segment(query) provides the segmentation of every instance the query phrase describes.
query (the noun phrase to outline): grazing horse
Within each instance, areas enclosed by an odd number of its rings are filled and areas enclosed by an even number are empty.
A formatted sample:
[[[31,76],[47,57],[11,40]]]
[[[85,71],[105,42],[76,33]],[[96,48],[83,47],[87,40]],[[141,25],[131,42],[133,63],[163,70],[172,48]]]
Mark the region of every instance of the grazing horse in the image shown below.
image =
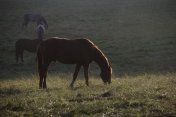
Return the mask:
[[[43,40],[39,39],[36,39],[32,40],[28,39],[20,39],[16,41],[16,61],[18,64],[18,58],[20,57],[21,58],[21,62],[23,62],[23,51],[25,50],[31,52],[36,52],[38,44]]]
[[[89,64],[93,61],[95,61],[99,66],[101,70],[101,74],[100,75],[104,83],[111,83],[111,79],[112,69],[107,59],[98,47],[89,40],[87,39],[69,39],[53,37],[53,38],[47,40],[40,43],[37,50],[38,68],[39,77],[40,79],[39,84],[39,88],[46,88],[46,78],[49,65],[52,61],[58,61],[65,64],[76,64],[76,66],[75,71],[73,75],[73,79],[70,85],[72,88],[76,79],[81,66],[83,66],[84,70],[84,74],[87,86],[89,85],[88,80],[88,72]]]
[[[38,35],[38,39],[41,39],[42,40],[44,36],[45,30],[45,29],[44,25],[40,24],[39,24],[36,29],[37,35]]]
[[[22,25],[22,27],[23,29],[25,25],[26,28],[27,26],[30,21],[35,22],[38,24],[36,25],[43,24],[44,24],[46,29],[48,29],[48,25],[47,22],[44,17],[39,14],[25,14],[24,17],[24,21]]]

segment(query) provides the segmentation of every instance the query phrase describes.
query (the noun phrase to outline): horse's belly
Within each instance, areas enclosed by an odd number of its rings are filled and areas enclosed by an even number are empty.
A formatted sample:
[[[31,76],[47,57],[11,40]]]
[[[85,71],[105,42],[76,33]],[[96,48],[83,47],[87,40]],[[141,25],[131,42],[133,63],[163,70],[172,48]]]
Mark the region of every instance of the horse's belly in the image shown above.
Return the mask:
[[[88,53],[84,48],[80,48],[76,46],[74,46],[69,48],[65,48],[69,46],[67,46],[62,48],[61,48],[57,51],[56,52],[54,55],[55,55],[56,60],[62,62],[60,63],[69,64],[78,64],[78,63],[82,64],[88,61],[90,61],[92,56],[91,57],[91,52],[88,51]]]
[[[36,52],[37,48],[38,47],[33,46],[35,47],[31,46],[31,47],[26,46],[28,47],[24,47],[24,50],[31,52]]]
[[[80,57],[74,56],[70,57],[72,56],[66,56],[64,57],[57,57],[57,59],[56,60],[62,63],[67,64],[78,64],[78,63],[82,64],[88,61],[91,61],[87,58],[82,57],[78,56]]]
[[[82,62],[78,60],[71,58],[73,59],[69,58],[58,58],[57,61],[58,61],[65,64],[76,64],[80,62]]]

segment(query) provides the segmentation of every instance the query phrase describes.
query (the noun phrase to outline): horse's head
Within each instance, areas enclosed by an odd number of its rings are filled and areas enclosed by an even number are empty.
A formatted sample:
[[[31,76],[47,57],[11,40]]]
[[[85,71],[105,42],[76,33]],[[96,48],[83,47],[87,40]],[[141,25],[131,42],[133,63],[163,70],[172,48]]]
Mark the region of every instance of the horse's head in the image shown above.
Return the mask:
[[[110,65],[109,67],[103,70],[100,75],[104,83],[109,83],[110,85],[111,81],[112,69],[112,67]]]

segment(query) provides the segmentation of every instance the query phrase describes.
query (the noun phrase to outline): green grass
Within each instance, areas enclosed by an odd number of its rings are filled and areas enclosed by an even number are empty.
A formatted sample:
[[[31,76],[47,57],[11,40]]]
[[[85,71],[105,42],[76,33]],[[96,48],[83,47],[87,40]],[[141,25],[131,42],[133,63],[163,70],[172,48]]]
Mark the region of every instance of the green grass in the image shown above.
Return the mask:
[[[175,89],[176,53],[176,19],[175,15],[176,11],[175,2],[167,0],[162,0],[158,1],[154,0],[0,0],[0,89],[0,116],[90,116],[117,116],[167,116],[176,114],[176,93]],[[24,64],[16,64],[15,57],[15,43],[18,39],[23,38],[35,39],[37,36],[35,31],[36,23],[29,23],[27,29],[23,30],[21,28],[23,17],[27,13],[40,13],[45,17],[48,22],[49,28],[46,32],[45,39],[55,36],[70,38],[87,38],[94,42],[99,47],[109,60],[113,69],[112,85],[104,85],[99,77],[100,70],[98,66],[95,62],[91,63],[90,70],[90,86],[86,88],[82,69],[73,89],[68,87],[71,81],[75,65],[67,65],[56,62],[51,64],[47,79],[47,83],[48,89],[44,90],[38,89],[38,85],[37,66],[35,60],[35,54],[24,52]]]
[[[0,115],[3,116],[97,116],[97,117],[102,115],[107,116],[163,116],[174,115],[176,106],[176,87],[175,89],[176,81],[176,74],[156,75],[151,75],[145,74],[145,75],[134,77],[127,76],[123,78],[112,78],[112,85],[104,85],[100,79],[91,77],[90,80],[90,86],[88,87],[84,84],[84,79],[78,79],[75,84],[75,88],[70,88],[69,85],[71,79],[65,77],[71,77],[66,75],[60,76],[50,75],[47,80],[48,89],[44,90],[42,89],[38,89],[38,81],[36,75],[29,75],[28,77],[24,76],[16,79],[6,80],[0,82],[0,111]]]

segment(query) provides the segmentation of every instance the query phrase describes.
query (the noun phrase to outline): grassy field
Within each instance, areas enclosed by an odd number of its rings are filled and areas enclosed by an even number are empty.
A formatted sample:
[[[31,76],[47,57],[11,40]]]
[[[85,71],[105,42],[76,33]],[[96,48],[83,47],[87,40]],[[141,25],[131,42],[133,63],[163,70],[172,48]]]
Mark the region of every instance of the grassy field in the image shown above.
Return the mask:
[[[70,116],[95,116],[100,117],[104,114],[105,117],[110,116],[160,116],[167,116],[176,114],[175,112],[176,104],[176,91],[175,84],[176,86],[175,74],[159,75],[149,75],[145,75],[136,77],[131,77],[127,76],[123,78],[118,78],[114,79],[111,85],[106,86],[98,79],[91,77],[90,86],[88,87],[84,85],[84,80],[78,80],[74,88],[69,88],[69,83],[72,81],[67,77],[71,77],[69,75],[57,76],[51,76],[47,79],[48,89],[44,90],[38,88],[38,83],[37,76],[33,75],[26,76],[19,78],[21,79],[2,80],[0,90],[1,94],[0,107],[0,115],[3,116],[57,116],[65,117]]]
[[[0,116],[79,116],[139,116],[171,116],[176,115],[176,73],[176,14],[176,2],[172,0],[84,0],[0,0],[0,89]],[[45,39],[55,36],[70,38],[87,38],[94,42],[103,52],[109,60],[113,69],[112,85],[104,85],[99,76],[100,71],[98,65],[93,62],[90,67],[90,86],[86,88],[82,71],[81,71],[73,89],[68,87],[72,79],[72,75],[75,65],[65,65],[58,62],[51,64],[47,81],[48,89],[44,90],[38,90],[38,84],[37,67],[35,59],[35,53],[24,52],[24,64],[16,64],[15,57],[15,42],[21,38],[35,39],[37,36],[35,30],[36,24],[31,22],[25,30],[21,29],[24,13],[39,13],[43,15],[48,22],[49,28],[46,32]]]

